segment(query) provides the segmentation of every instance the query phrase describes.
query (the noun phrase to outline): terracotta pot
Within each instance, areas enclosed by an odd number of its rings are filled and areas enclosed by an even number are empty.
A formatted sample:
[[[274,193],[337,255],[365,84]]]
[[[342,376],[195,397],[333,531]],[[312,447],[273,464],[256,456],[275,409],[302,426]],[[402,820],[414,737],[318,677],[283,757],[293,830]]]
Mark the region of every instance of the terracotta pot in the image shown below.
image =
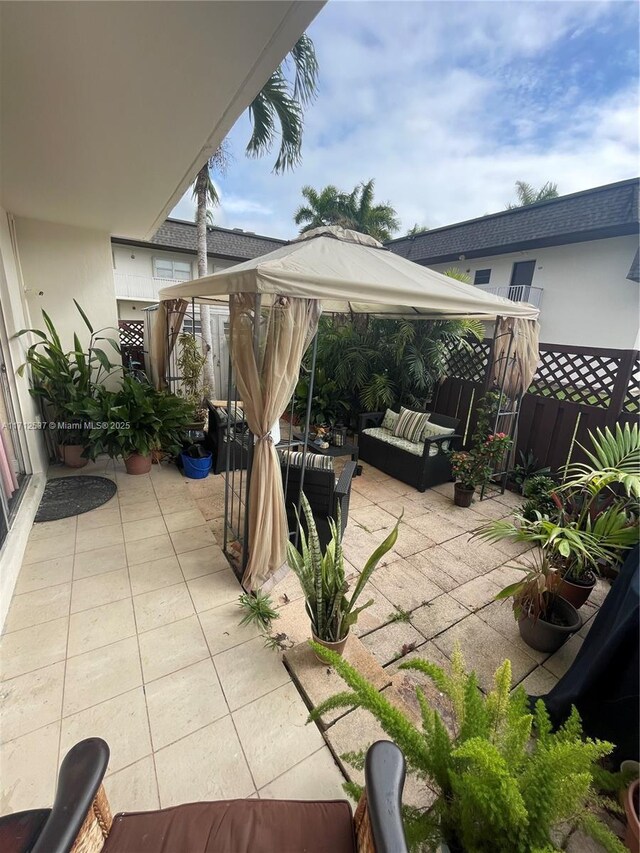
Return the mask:
[[[124,460],[126,470],[128,474],[136,475],[148,473],[151,469],[152,459],[150,454],[145,456],[136,453],[131,455]]]
[[[349,631],[347,634],[342,640],[336,642],[326,641],[319,639],[312,630],[311,632],[314,641],[320,645],[328,649],[341,656],[342,656],[349,637]],[[326,664],[324,660],[314,653],[316,657],[321,663]]]
[[[475,488],[468,489],[463,487],[460,483],[455,483],[454,488],[454,504],[460,507],[470,507],[475,492]]]
[[[584,576],[585,584],[569,581],[564,578],[560,579],[557,586],[557,593],[564,599],[569,602],[577,609],[583,606],[588,599],[590,594],[594,587],[596,582],[595,576],[590,572]]]
[[[627,789],[624,799],[624,806],[627,818],[627,828],[625,836],[625,844],[632,853],[637,853],[640,848],[640,825],[638,811],[638,805],[640,794],[640,780],[635,780]]]
[[[531,648],[544,652],[555,652],[568,640],[570,636],[579,630],[582,624],[582,620],[575,607],[561,597],[556,597],[553,606],[556,612],[566,624],[559,625],[548,622],[540,617],[535,621],[527,615],[523,615],[519,620],[518,625],[521,637]]]
[[[84,445],[63,445],[61,447],[64,464],[68,467],[77,469],[82,468],[87,465],[88,459],[81,457],[84,450]]]

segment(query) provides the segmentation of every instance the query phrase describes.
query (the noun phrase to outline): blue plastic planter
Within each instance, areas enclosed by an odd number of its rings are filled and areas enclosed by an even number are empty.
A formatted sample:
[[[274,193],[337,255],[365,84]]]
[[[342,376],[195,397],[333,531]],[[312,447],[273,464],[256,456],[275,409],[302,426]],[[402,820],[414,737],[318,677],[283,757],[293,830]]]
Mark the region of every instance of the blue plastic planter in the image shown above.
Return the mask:
[[[193,458],[183,453],[181,455],[183,466],[184,475],[192,479],[202,479],[207,477],[210,471],[212,464],[212,455],[210,451],[205,458]]]

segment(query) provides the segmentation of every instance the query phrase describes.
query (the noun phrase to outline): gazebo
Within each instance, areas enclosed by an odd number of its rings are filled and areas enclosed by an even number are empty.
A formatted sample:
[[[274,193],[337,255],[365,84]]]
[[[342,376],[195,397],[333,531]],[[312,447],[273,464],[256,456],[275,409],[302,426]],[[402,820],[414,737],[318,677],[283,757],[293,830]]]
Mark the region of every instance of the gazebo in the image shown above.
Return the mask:
[[[230,317],[230,357],[251,435],[246,498],[248,505],[245,530],[243,583],[247,589],[268,588],[283,564],[288,533],[279,460],[273,444],[272,433],[294,392],[304,352],[315,339],[320,313],[367,314],[378,318],[420,320],[473,318],[496,321],[493,376],[512,400],[528,387],[538,360],[538,308],[496,296],[395,255],[369,236],[334,226],[315,229],[277,250],[215,274],[160,290],[160,306],[154,314],[152,374],[162,380],[171,350],[188,304],[228,305]]]

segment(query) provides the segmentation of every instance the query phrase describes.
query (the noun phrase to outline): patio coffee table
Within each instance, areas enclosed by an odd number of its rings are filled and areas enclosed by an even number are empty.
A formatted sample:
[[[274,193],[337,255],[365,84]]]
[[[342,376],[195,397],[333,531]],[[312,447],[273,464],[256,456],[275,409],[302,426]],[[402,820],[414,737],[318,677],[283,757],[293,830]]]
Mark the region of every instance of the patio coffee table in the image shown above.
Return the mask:
[[[331,444],[326,448],[321,448],[308,438],[306,442],[307,448],[318,454],[335,458],[345,456],[350,456],[352,461],[358,463],[358,445],[346,443],[340,446],[335,446]],[[302,443],[304,440],[304,433],[293,430],[292,433],[295,438]]]

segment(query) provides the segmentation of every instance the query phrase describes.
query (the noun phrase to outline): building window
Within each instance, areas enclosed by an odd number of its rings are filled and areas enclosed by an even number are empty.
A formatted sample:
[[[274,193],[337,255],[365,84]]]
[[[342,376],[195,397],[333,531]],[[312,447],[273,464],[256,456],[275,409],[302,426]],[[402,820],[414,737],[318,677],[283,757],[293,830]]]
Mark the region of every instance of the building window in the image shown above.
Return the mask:
[[[199,318],[194,320],[189,314],[186,314],[184,318],[182,327],[181,331],[185,333],[190,334],[201,335],[201,323]]]
[[[192,279],[192,267],[190,261],[178,261],[162,258],[153,258],[154,278],[182,281],[188,281]]]
[[[475,274],[474,283],[476,285],[482,285],[489,284],[490,280],[491,273],[491,269],[484,269],[480,270],[476,270]]]

